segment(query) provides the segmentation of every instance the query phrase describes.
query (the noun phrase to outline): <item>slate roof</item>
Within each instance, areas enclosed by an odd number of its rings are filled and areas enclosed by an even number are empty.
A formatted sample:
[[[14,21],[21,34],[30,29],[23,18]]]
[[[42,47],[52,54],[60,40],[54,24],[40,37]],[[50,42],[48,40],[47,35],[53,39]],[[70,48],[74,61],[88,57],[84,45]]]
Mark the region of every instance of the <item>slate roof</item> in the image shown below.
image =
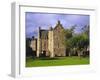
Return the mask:
[[[42,30],[44,29],[40,30],[40,38],[44,39],[48,39],[48,30]]]

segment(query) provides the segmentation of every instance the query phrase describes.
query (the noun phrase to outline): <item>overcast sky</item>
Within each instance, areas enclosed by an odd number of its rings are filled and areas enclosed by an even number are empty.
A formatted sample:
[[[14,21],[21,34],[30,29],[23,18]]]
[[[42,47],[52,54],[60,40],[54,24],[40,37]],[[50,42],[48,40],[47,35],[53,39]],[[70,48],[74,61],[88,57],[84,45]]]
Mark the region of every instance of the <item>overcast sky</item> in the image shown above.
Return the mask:
[[[26,12],[25,15],[26,20],[25,18],[26,26],[26,36],[27,38],[31,38],[33,36],[37,37],[38,29],[40,27],[43,29],[49,29],[50,26],[55,27],[56,24],[59,19],[61,23],[65,29],[69,28],[74,25],[78,25],[77,26],[75,30],[76,33],[78,33],[82,30],[79,30],[86,25],[89,25],[89,18],[90,20],[89,15],[82,15],[76,14],[78,15],[72,14],[60,14],[56,13],[58,14],[44,13],[40,13]]]

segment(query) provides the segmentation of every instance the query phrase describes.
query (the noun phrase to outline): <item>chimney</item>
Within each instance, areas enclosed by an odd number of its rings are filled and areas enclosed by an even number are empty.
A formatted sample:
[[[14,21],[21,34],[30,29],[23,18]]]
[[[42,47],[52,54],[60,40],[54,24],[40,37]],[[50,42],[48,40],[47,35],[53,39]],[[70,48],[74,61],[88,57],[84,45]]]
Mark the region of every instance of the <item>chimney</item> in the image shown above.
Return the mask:
[[[50,27],[50,31],[51,30],[54,28]]]
[[[39,30],[41,30],[41,27],[39,27]]]
[[[60,20],[59,19],[57,24],[60,24]]]

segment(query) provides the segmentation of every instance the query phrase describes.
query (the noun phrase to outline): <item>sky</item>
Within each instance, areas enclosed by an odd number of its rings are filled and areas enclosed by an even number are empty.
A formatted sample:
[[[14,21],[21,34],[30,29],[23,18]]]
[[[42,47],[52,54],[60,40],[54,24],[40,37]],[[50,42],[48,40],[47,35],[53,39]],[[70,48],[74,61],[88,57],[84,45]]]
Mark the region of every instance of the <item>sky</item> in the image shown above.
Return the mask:
[[[38,30],[40,26],[42,30],[43,29],[50,29],[48,28],[52,26],[54,28],[56,25],[58,20],[60,20],[60,21],[62,25],[65,29],[68,29],[75,25],[77,25],[76,29],[75,30],[76,33],[80,33],[81,32],[81,28],[85,26],[85,25],[89,25],[90,17],[89,15],[84,15],[80,14],[82,15],[78,14],[65,14],[51,13],[38,13],[30,12],[26,12],[25,15],[25,21],[26,25],[25,23],[26,31],[26,36],[27,38],[31,38],[33,36],[37,37],[38,33]]]

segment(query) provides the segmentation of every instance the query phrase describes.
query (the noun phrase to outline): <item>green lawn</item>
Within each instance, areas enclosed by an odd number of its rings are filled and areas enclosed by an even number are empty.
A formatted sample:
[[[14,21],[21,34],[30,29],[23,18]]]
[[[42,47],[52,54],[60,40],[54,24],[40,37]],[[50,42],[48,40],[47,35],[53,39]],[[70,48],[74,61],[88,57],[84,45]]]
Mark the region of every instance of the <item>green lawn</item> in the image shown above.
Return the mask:
[[[74,56],[72,57],[63,57],[49,58],[34,58],[36,59],[31,58],[31,57],[26,59],[26,67],[36,67],[39,66],[37,67],[42,66],[55,66],[68,65],[78,65],[85,64],[89,64],[89,58],[88,57],[82,58],[76,57],[78,56]]]

